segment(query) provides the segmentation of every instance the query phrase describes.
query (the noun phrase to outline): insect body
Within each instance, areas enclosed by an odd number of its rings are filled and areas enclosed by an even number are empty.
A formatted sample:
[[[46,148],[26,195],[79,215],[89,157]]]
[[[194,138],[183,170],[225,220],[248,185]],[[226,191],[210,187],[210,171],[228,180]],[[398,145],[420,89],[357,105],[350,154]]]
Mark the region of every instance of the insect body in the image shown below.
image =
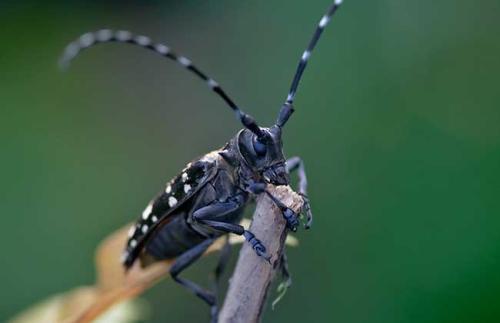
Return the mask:
[[[212,319],[216,321],[217,307],[215,294],[202,288],[196,284],[179,277],[179,273],[198,259],[217,238],[228,233],[243,235],[258,255],[265,259],[270,260],[265,247],[251,232],[238,225],[245,207],[257,194],[267,194],[281,210],[289,229],[295,231],[299,223],[298,215],[284,205],[266,189],[267,184],[288,185],[290,172],[298,169],[299,183],[299,192],[304,198],[303,212],[307,219],[305,227],[311,226],[312,216],[306,193],[307,183],[304,166],[300,158],[296,157],[286,160],[283,153],[281,136],[283,128],[294,110],[292,106],[301,77],[312,52],[323,30],[341,3],[341,0],[335,0],[319,23],[311,40],[300,60],[287,98],[278,115],[276,123],[268,128],[260,128],[253,118],[242,111],[214,80],[200,70],[186,57],[177,55],[163,44],[153,43],[147,36],[136,36],[126,31],[101,30],[94,33],[87,33],[68,45],[61,60],[62,65],[66,65],[81,51],[96,44],[110,42],[128,43],[149,49],[158,54],[175,61],[200,78],[232,108],[244,127],[222,148],[209,153],[189,163],[181,173],[168,182],[159,195],[150,202],[135,225],[130,230],[122,261],[127,270],[138,260],[145,266],[158,260],[176,258],[170,272],[173,279],[188,288],[212,307]],[[286,264],[282,264],[283,270],[287,275]]]

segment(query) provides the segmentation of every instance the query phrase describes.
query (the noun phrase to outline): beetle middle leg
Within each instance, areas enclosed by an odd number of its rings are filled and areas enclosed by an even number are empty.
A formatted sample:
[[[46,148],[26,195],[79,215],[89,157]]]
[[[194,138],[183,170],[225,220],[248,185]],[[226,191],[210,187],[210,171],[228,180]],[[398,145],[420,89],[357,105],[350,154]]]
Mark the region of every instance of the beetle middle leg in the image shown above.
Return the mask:
[[[237,212],[242,206],[244,200],[241,195],[236,195],[228,200],[227,202],[217,202],[199,209],[194,212],[192,217],[196,224],[203,225],[222,232],[231,233],[239,235],[243,235],[250,244],[258,256],[260,256],[269,261],[270,257],[267,253],[264,245],[249,231],[244,229],[244,227],[240,225],[228,222],[228,220],[234,212]]]

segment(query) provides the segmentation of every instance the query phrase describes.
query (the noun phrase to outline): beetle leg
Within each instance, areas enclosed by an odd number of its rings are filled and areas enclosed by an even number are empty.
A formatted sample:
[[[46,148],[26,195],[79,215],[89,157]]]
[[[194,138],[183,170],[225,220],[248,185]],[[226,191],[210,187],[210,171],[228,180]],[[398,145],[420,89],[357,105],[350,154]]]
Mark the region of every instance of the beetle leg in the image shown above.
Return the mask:
[[[254,182],[248,185],[247,191],[255,195],[257,195],[265,192],[280,209],[287,223],[287,227],[292,231],[296,231],[299,223],[297,218],[297,214],[292,210],[284,205],[280,200],[273,196],[270,192],[266,190],[266,183]],[[287,160],[287,171],[289,172],[299,168],[299,195],[301,195],[303,200],[303,211],[307,217],[306,229],[310,228],[312,221],[312,215],[308,198],[306,194],[307,186],[307,180],[301,158],[295,157]]]
[[[307,195],[307,177],[305,171],[304,163],[300,157],[290,157],[286,162],[286,168],[288,173],[290,173],[297,170],[298,171],[299,183],[299,190],[300,194]]]
[[[286,161],[286,167],[288,173],[292,172],[296,170],[298,171],[299,183],[299,194],[303,197],[304,203],[303,209],[305,214],[306,214],[307,220],[305,227],[307,229],[311,227],[313,218],[308,197],[307,196],[307,184],[308,186],[304,163],[300,157],[292,157]]]
[[[243,235],[250,244],[258,256],[261,256],[269,262],[271,257],[267,254],[265,246],[249,231],[244,229],[241,225],[225,222],[225,215],[229,214],[236,211],[241,207],[240,196],[235,196],[235,198],[228,202],[218,202],[196,210],[193,214],[193,219],[196,223],[210,227],[216,230],[239,235]]]
[[[197,296],[203,300],[210,306],[212,307],[212,320],[214,320],[214,314],[217,313],[216,303],[216,299],[214,294],[204,289],[198,285],[188,280],[182,278],[178,276],[180,273],[201,257],[201,256],[215,240],[212,238],[210,238],[188,250],[182,254],[176,259],[174,263],[170,269],[170,274],[173,279],[195,294]],[[215,320],[216,322],[216,315]]]
[[[294,211],[288,208],[268,191],[266,189],[266,183],[260,183],[256,182],[250,184],[247,189],[251,193],[257,195],[265,192],[280,209],[287,223],[287,227],[292,231],[296,231],[298,224],[297,216]]]
[[[285,205],[277,198],[268,191],[266,190],[265,192],[271,199],[275,204],[281,211],[283,216],[287,223],[287,227],[291,230],[295,232],[299,223],[297,214],[291,209],[289,208]]]

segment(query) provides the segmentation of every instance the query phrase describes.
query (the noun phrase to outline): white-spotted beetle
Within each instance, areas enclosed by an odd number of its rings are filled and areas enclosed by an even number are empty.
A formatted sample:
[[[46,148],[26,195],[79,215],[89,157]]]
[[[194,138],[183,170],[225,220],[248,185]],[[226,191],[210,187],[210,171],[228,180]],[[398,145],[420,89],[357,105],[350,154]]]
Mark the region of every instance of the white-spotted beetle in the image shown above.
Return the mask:
[[[192,282],[179,277],[179,273],[197,260],[218,237],[228,233],[243,235],[258,255],[269,261],[265,246],[250,232],[238,224],[245,206],[256,194],[266,193],[281,210],[290,230],[296,231],[299,222],[297,215],[266,190],[266,184],[289,185],[289,172],[298,170],[299,182],[299,192],[304,198],[303,212],[307,219],[305,227],[309,228],[313,219],[306,193],[307,183],[306,176],[302,160],[296,157],[285,160],[283,153],[281,135],[284,126],[294,110],[292,106],[301,77],[310,56],[327,24],[343,0],[335,0],[321,19],[309,43],[300,60],[286,100],[280,111],[275,125],[268,128],[260,128],[253,118],[242,111],[214,80],[200,70],[186,57],[177,55],[168,47],[162,44],[154,43],[147,36],[137,36],[127,31],[112,31],[107,29],[85,34],[67,46],[60,62],[64,67],[83,50],[97,44],[112,42],[127,43],[149,49],[158,54],[175,61],[199,77],[235,111],[244,128],[222,148],[209,153],[189,163],[182,172],[168,183],[163,191],[150,202],[135,225],[130,230],[122,261],[126,269],[130,268],[138,258],[144,266],[158,260],[176,258],[170,272],[173,279],[197,295],[212,307],[212,320],[217,321],[217,307],[215,293],[204,289]],[[220,276],[221,268],[225,265],[221,261],[216,272],[216,280]],[[288,277],[285,255],[281,266]]]

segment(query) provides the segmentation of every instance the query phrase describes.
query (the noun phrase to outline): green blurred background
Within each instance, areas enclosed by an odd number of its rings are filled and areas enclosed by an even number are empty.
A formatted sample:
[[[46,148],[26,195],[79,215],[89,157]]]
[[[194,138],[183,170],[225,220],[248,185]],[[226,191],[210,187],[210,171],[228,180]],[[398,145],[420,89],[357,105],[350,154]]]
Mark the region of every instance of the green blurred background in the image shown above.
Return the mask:
[[[275,311],[266,308],[264,322],[500,322],[500,115],[499,104],[500,42],[500,1],[445,0],[432,2],[401,0],[377,1],[346,1],[323,37],[305,73],[296,102],[296,111],[284,134],[286,156],[302,155],[307,165],[315,223],[312,231],[298,233],[301,246],[288,252],[294,285]],[[65,74],[58,70],[55,62],[65,45],[83,32],[102,28],[129,29],[166,43],[187,56],[221,83],[234,98],[263,124],[272,123],[285,96],[299,57],[330,0],[187,1],[77,1],[55,2],[1,1],[0,6],[0,137],[1,287],[0,322],[49,295],[94,282],[93,255],[95,247],[107,234],[138,216],[150,198],[190,159],[222,145],[240,128],[221,100],[181,68],[146,51],[124,45],[105,45],[84,53]],[[207,322],[208,307],[168,279],[143,296],[150,304],[149,322]],[[217,258],[208,257],[190,269],[186,276],[204,283]]]

